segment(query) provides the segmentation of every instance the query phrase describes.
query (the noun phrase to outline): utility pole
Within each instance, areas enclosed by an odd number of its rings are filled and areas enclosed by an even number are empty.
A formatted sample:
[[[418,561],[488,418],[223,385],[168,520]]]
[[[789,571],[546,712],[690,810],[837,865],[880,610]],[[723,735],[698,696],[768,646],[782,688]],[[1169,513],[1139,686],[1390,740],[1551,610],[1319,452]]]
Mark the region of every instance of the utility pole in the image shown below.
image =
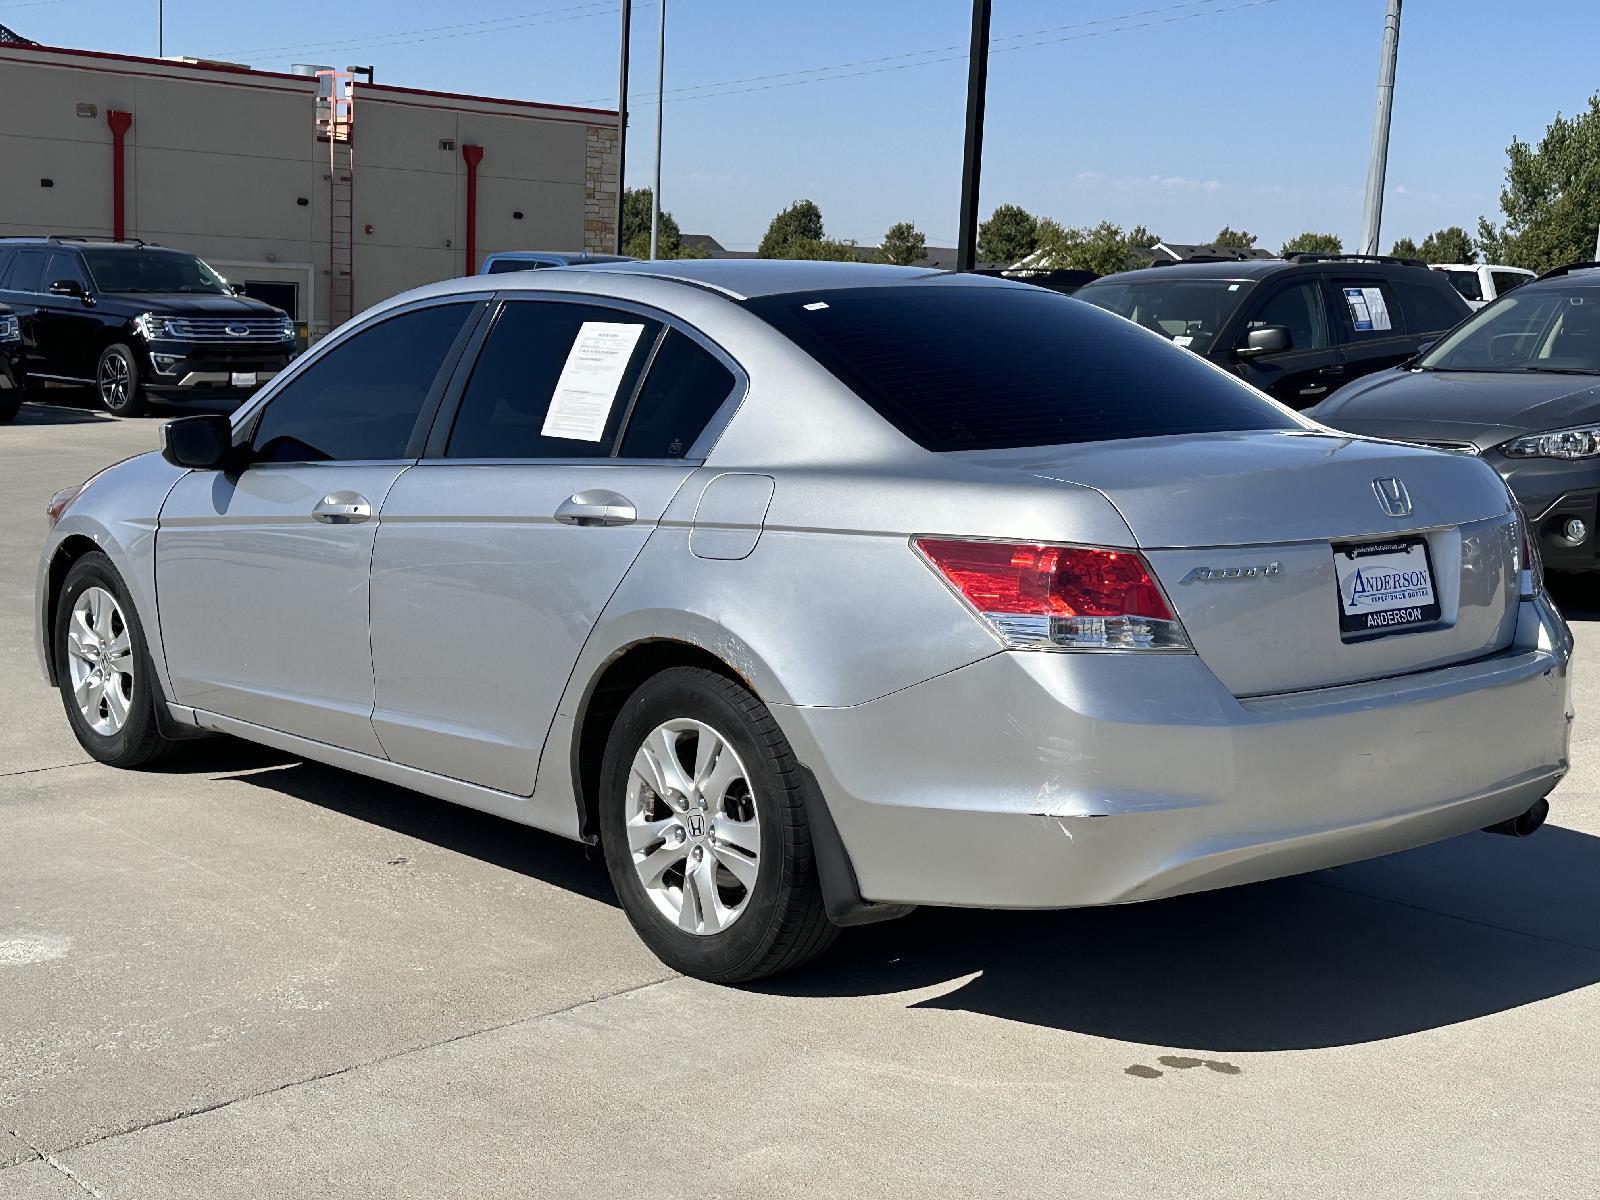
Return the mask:
[[[164,57],[164,0],[158,0],[158,57]]]
[[[975,267],[983,133],[991,16],[991,0],[974,0],[969,68],[957,267],[961,271],[970,271]]]
[[[659,38],[658,45],[658,98],[655,135],[655,157],[652,196],[652,209],[649,259],[658,259],[661,200],[662,139],[664,100],[664,68],[667,0],[660,0]]]
[[[618,105],[618,134],[616,220],[616,253],[623,253],[624,240],[625,170],[628,120],[629,70],[629,56],[631,40],[631,0],[622,0],[621,13],[619,98]]]
[[[1361,253],[1369,255],[1378,255],[1397,58],[1402,0],[1387,0],[1377,97],[1377,104],[1365,201]]]

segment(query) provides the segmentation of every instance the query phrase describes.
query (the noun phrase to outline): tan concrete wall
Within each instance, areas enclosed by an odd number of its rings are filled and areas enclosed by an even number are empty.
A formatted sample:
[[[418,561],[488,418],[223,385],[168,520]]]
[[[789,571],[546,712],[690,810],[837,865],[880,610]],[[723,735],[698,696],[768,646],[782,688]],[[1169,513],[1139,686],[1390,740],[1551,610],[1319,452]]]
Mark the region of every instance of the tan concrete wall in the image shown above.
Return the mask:
[[[112,140],[105,113],[117,108],[135,115],[127,140],[127,233],[234,264],[258,264],[232,273],[256,278],[303,277],[304,267],[274,272],[272,264],[311,264],[314,332],[327,323],[329,150],[314,137],[315,80],[192,68],[156,61],[0,47],[0,235],[56,232],[105,235],[112,233]],[[355,306],[358,311],[409,288],[465,272],[466,172],[461,146],[480,144],[477,256],[508,249],[613,249],[617,123],[610,115],[359,85],[355,108]],[[96,106],[92,118],[76,116],[79,103]]]

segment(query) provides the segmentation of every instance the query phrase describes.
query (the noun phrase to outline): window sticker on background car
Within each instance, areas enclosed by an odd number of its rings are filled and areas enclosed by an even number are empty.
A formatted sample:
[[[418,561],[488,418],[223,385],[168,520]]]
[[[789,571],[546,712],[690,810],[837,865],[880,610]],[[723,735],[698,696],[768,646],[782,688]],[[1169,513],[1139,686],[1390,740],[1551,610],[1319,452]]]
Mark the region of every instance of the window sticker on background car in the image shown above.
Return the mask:
[[[603,436],[621,384],[644,326],[640,324],[586,321],[581,325],[557,382],[541,431],[541,436],[599,443]]]
[[[1354,329],[1359,332],[1388,330],[1392,328],[1389,312],[1381,289],[1374,287],[1345,287],[1343,293],[1350,309]]]
[[[1189,347],[1194,340],[1193,336],[1178,335],[1171,338],[1174,344],[1181,347]]]

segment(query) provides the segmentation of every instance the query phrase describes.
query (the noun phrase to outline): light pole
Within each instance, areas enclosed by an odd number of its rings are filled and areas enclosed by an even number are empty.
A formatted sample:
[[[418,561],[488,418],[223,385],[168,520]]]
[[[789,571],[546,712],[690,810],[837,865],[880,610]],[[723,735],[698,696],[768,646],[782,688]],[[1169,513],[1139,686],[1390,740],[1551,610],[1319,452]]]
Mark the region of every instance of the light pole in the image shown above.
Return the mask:
[[[957,265],[958,271],[971,271],[975,266],[984,116],[990,31],[991,0],[974,0],[971,39]]]
[[[625,240],[624,227],[625,195],[625,166],[628,122],[629,56],[631,37],[631,0],[622,0],[621,17],[618,118],[618,140],[616,214],[616,252],[622,255]]]
[[[1363,218],[1362,253],[1368,255],[1378,254],[1398,47],[1402,0],[1388,0],[1383,39],[1376,112]]]
[[[164,57],[164,0],[158,0],[158,57]]]
[[[667,0],[660,0],[659,40],[658,45],[658,97],[655,138],[655,151],[650,244],[650,260],[658,259],[661,199],[662,138],[664,99],[664,65]]]

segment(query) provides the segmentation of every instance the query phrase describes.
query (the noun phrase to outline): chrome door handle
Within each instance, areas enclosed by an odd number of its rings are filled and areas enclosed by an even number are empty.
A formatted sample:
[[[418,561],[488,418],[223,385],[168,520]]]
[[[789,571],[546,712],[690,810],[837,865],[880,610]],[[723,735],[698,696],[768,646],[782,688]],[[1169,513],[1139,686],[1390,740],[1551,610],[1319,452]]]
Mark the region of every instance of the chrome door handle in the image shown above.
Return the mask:
[[[371,503],[363,496],[355,492],[341,491],[326,495],[312,510],[312,516],[319,521],[331,524],[353,524],[367,521],[372,515]]]
[[[618,526],[633,523],[638,516],[631,501],[619,494],[608,490],[598,489],[577,493],[562,502],[553,515],[557,522],[585,527]]]
[[[1310,385],[1299,389],[1298,395],[1304,397],[1310,397],[1319,396],[1327,393],[1329,389],[1326,385]]]

